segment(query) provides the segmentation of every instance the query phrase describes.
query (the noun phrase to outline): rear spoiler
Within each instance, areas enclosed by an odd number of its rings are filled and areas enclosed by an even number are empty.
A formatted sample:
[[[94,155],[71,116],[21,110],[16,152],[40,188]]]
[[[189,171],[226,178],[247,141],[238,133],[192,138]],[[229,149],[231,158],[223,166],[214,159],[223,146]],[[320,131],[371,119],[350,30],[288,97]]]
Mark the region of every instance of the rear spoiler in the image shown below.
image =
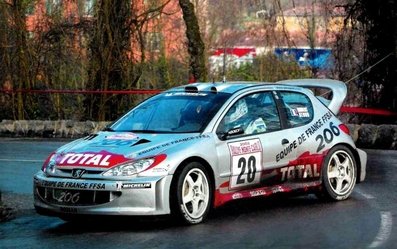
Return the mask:
[[[341,107],[347,95],[347,87],[345,83],[340,81],[328,79],[298,79],[294,80],[286,80],[275,82],[278,84],[282,84],[302,87],[309,88],[315,88],[326,89],[332,92],[332,99],[328,100],[321,96],[316,96],[319,100],[327,106],[335,115],[338,114]]]

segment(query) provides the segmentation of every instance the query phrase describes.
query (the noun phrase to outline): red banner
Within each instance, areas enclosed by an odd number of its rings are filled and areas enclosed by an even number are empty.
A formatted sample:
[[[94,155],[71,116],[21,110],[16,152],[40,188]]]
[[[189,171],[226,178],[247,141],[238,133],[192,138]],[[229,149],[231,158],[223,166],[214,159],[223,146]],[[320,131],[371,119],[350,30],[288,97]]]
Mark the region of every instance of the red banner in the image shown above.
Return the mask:
[[[397,113],[388,110],[380,109],[370,108],[354,107],[342,106],[340,110],[341,112],[348,113],[352,113],[363,114],[372,115],[391,116],[397,116]]]
[[[164,90],[152,89],[146,89],[124,90],[53,90],[55,89],[47,90],[35,90],[21,89],[17,89],[15,90],[0,90],[0,92],[9,93],[32,93],[41,94],[50,93],[71,94],[157,94],[163,91]]]

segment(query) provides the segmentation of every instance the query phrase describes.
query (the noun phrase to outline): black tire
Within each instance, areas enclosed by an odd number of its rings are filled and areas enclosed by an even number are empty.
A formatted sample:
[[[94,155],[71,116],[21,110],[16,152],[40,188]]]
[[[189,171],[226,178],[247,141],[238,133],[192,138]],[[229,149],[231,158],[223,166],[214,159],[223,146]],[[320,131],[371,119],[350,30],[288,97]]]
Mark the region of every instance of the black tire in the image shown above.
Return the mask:
[[[177,220],[189,225],[201,223],[207,216],[212,207],[213,197],[213,188],[212,181],[207,171],[203,165],[197,162],[191,162],[183,167],[180,173],[176,172],[174,178],[171,189],[170,196],[171,213]]]
[[[357,173],[357,165],[354,157],[350,149],[345,146],[341,145],[337,145],[331,149],[325,158],[323,163],[322,170],[322,186],[321,191],[316,195],[321,199],[332,201],[338,201],[347,199],[351,194],[353,190],[356,183]]]

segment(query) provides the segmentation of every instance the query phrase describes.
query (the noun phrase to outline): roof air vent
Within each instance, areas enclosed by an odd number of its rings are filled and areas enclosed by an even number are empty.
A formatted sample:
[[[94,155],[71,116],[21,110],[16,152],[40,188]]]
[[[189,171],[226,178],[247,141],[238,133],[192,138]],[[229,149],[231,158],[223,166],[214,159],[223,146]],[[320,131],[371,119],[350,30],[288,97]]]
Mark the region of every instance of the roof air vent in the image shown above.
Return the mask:
[[[217,93],[218,91],[216,87],[214,86],[211,87],[211,92],[213,93]]]
[[[192,92],[197,93],[198,92],[198,88],[195,86],[186,86],[185,89],[186,92]]]

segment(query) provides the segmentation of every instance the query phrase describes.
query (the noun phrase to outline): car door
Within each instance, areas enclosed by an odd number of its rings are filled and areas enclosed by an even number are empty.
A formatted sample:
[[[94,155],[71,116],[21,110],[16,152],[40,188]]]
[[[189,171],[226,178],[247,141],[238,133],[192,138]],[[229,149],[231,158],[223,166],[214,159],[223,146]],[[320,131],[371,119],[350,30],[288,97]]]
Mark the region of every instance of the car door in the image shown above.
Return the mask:
[[[309,139],[313,140],[313,138],[308,136],[308,127],[312,123],[314,116],[313,106],[310,100],[310,98],[303,93],[294,91],[278,91],[277,95],[280,102],[281,109],[284,114],[286,128],[285,131],[292,135],[288,143],[293,144],[293,148],[296,152],[296,156],[295,160],[289,161],[288,165],[281,169],[282,182],[287,181],[291,182],[296,181],[302,182],[303,181],[317,179],[320,175],[320,165],[319,160],[321,157],[311,153],[316,150],[313,146],[313,142],[309,141]]]
[[[236,100],[223,117],[217,128],[217,134],[220,140],[217,146],[218,154],[227,160],[221,160],[220,163],[223,173],[221,176],[229,178],[229,190],[237,190],[256,187],[256,186],[277,184],[281,181],[280,168],[296,157],[296,153],[289,142],[293,134],[288,130],[283,130],[283,125],[279,113],[277,106],[279,102],[277,94],[272,91],[262,91],[248,94]]]

